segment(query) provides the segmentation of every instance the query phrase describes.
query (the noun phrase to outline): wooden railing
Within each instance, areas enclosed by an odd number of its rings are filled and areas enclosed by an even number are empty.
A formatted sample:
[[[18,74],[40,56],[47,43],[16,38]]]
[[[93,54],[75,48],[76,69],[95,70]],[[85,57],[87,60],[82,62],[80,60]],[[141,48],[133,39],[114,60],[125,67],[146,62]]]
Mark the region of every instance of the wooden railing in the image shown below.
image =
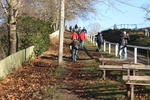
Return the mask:
[[[114,43],[106,41],[104,41],[103,46],[103,50],[104,52],[108,51],[109,54],[113,54],[111,53],[115,54],[116,57],[118,57],[118,52],[119,44],[118,43]],[[150,47],[135,46],[133,45],[127,45],[127,50],[129,48],[133,48],[134,49],[133,52],[134,50],[133,55],[133,60],[135,61],[133,61],[135,64],[138,63],[138,51],[139,49],[148,50],[149,53],[147,54],[150,54]],[[87,35],[88,40],[92,42],[95,46],[97,45],[95,41],[95,36],[89,35]],[[149,57],[145,59],[147,59],[147,64],[149,64],[150,62],[149,55],[146,55]]]

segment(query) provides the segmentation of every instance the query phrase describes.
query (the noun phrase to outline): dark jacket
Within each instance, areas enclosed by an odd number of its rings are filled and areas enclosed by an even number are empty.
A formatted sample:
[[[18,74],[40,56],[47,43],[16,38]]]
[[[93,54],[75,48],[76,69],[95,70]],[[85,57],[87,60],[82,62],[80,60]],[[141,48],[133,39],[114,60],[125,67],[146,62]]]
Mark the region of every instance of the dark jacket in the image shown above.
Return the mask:
[[[128,44],[129,39],[130,39],[128,34],[121,34],[120,39],[120,40],[119,44],[125,46]]]
[[[103,43],[104,41],[102,34],[97,34],[95,37],[96,42],[99,43]]]

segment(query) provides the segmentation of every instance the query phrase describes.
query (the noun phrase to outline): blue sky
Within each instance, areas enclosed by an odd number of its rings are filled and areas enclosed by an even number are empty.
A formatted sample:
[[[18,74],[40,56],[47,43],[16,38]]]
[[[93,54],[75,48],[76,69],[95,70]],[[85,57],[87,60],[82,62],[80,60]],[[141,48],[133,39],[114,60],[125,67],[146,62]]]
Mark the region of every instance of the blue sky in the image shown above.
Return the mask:
[[[69,21],[69,25],[74,25],[76,23],[80,26],[84,26],[88,29],[92,28],[94,24],[99,24],[101,26],[100,30],[103,30],[108,28],[114,25],[115,24],[137,24],[138,26],[138,28],[143,27],[150,27],[150,21],[146,21],[145,18],[145,14],[144,10],[140,8],[142,6],[146,4],[150,3],[150,1],[148,0],[121,0],[127,4],[123,4],[113,0],[112,1],[111,3],[105,2],[105,4],[103,3],[97,3],[97,5],[95,5],[96,11],[96,13],[94,14],[88,14],[88,19],[84,20],[82,19],[84,18],[79,18],[75,19],[70,22]],[[111,0],[107,0],[109,1]]]

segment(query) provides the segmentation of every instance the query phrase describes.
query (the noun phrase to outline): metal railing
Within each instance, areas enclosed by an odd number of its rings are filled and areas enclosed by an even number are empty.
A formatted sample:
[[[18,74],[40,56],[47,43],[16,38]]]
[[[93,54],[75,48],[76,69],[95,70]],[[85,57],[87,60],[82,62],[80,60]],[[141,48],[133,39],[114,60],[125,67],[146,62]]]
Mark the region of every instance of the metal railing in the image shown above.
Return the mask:
[[[149,60],[145,62],[147,62],[148,65],[150,62],[149,56],[150,54],[150,47],[146,47],[131,45],[127,45],[127,49],[128,51],[127,55],[128,55],[130,54],[128,53],[133,54],[132,58],[133,56],[133,61],[135,64],[138,63],[138,59],[141,57],[137,57],[142,54],[138,54],[138,50],[140,49],[147,50],[149,52],[147,56],[149,57],[147,59],[145,56],[146,60]],[[120,56],[118,54],[119,50],[118,47],[119,49],[119,44],[117,43],[113,43],[106,41],[104,41],[103,46],[103,50],[104,52],[108,51],[109,54],[113,54],[112,53],[117,57]],[[90,41],[96,46],[95,37],[96,36],[87,35],[87,39]],[[134,53],[129,53],[132,52],[132,50],[129,50],[129,48],[133,48],[133,52]]]

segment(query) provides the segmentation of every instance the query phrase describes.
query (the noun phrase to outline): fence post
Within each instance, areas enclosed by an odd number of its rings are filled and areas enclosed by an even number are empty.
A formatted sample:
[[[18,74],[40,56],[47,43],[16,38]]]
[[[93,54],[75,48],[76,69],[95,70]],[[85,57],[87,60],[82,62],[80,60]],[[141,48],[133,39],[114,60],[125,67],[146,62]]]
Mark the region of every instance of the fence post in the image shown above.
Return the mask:
[[[115,46],[115,55],[117,58],[118,54],[118,42]]]
[[[134,86],[135,85],[131,84],[131,100],[134,100]]]
[[[109,55],[111,52],[111,43],[109,43]]]
[[[92,36],[90,34],[90,39],[92,43]]]
[[[94,36],[92,36],[92,42],[94,45]]]
[[[104,40],[104,53],[106,50],[106,42]]]
[[[87,38],[89,42],[89,35],[87,35]]]
[[[137,61],[137,48],[134,48],[134,62],[136,65]]]
[[[125,58],[126,60],[128,56],[127,52],[128,54],[127,49],[127,47],[123,48],[125,49]]]
[[[95,40],[95,46],[97,46],[97,42]]]

